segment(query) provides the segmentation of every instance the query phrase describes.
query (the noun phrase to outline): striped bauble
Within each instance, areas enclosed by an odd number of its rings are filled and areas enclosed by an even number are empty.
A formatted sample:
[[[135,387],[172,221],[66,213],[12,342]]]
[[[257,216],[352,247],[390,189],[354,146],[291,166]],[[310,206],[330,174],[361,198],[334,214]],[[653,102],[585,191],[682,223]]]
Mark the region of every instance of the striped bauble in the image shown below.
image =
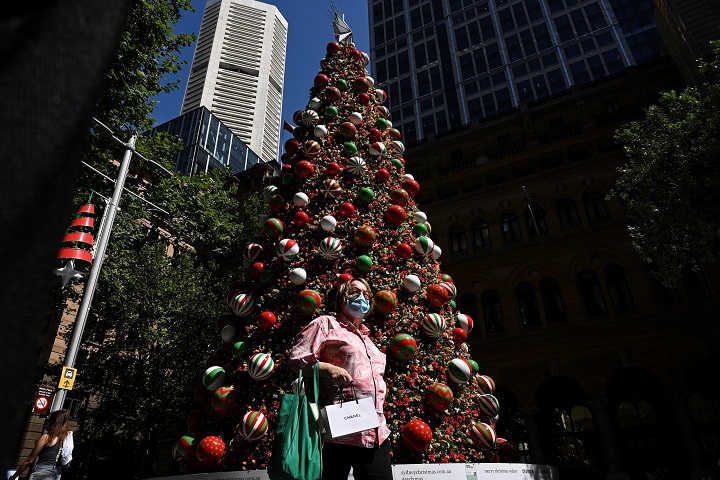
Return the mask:
[[[203,379],[202,377],[203,384],[207,390],[213,391],[217,389],[222,386],[225,380],[226,375],[224,369],[219,366],[212,366],[207,368],[203,374]]]
[[[337,180],[333,179],[326,179],[323,183],[320,190],[323,197],[328,198],[335,198],[342,192],[342,188],[340,184]]]
[[[484,375],[477,376],[477,381],[480,391],[484,394],[492,394],[495,389],[495,383],[493,379],[488,376]]]
[[[427,236],[419,236],[415,241],[415,250],[422,256],[427,256],[431,254],[433,250],[434,244],[433,240],[432,240]]]
[[[470,436],[479,450],[489,450],[494,448],[497,439],[495,431],[491,425],[484,423],[476,423],[471,427]]]
[[[274,367],[274,362],[270,355],[266,353],[258,353],[251,357],[248,367],[248,372],[251,377],[256,380],[262,380],[267,378],[272,374]]]
[[[394,357],[400,360],[410,360],[415,354],[417,348],[417,344],[414,338],[410,335],[405,333],[395,335],[390,343],[390,351]]]
[[[357,176],[362,174],[369,169],[368,168],[367,164],[363,158],[357,156],[353,156],[346,161],[345,167],[348,172],[349,173]]]
[[[268,430],[268,421],[263,413],[256,411],[249,411],[244,415],[240,426],[240,430],[242,434],[247,440],[254,441],[260,440],[264,436],[265,436]]]
[[[435,313],[430,313],[423,316],[421,325],[422,331],[427,335],[434,338],[437,338],[441,336],[446,327],[445,319],[439,314]]]
[[[462,384],[467,383],[472,377],[472,367],[466,359],[462,358],[455,358],[449,363],[448,368],[448,372],[450,377],[455,383]]]
[[[468,333],[470,333],[473,327],[473,322],[472,318],[468,315],[462,313],[458,313],[456,317],[458,323],[460,327]]]
[[[323,240],[322,240],[317,250],[318,255],[327,260],[334,260],[340,257],[342,254],[343,249],[342,244],[339,239],[332,237],[327,237]]]
[[[246,317],[250,315],[254,308],[255,303],[252,294],[243,292],[239,292],[235,297],[231,299],[230,304],[231,308],[235,314],[242,317]]]
[[[497,416],[499,412],[500,407],[498,399],[494,396],[490,394],[483,394],[478,397],[478,407],[481,413],[481,416],[486,419],[490,419]]]
[[[294,239],[282,239],[277,243],[276,251],[277,255],[285,261],[291,261],[295,259],[299,253],[299,246]]]

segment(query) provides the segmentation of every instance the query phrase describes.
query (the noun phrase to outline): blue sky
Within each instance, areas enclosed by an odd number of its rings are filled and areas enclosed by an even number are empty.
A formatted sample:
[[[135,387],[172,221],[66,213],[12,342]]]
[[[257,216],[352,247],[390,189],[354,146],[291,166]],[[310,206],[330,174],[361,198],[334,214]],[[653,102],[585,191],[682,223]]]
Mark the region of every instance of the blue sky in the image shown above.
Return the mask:
[[[292,123],[292,115],[296,110],[304,109],[309,99],[309,90],[320,68],[320,60],[324,57],[326,44],[334,40],[331,18],[327,14],[330,8],[330,0],[267,0],[263,2],[277,6],[288,23],[288,40],[283,103],[283,118]],[[368,17],[368,4],[366,0],[333,0],[334,4],[344,16],[353,31],[354,40],[358,49],[369,54]],[[163,94],[158,97],[159,105],[153,113],[157,125],[179,116],[195,44],[182,52],[182,59],[188,60],[179,75],[181,81],[179,89],[169,94]],[[192,0],[196,13],[187,12],[176,26],[176,32],[194,32],[198,34],[205,4],[205,0]]]

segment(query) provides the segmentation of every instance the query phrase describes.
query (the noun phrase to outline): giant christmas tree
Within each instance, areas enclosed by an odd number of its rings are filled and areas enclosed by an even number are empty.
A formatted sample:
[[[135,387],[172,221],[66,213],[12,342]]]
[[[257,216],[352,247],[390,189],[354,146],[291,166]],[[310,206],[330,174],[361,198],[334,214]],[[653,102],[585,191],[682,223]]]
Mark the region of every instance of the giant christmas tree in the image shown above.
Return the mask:
[[[350,43],[331,42],[315,78],[306,109],[294,113],[294,137],[285,143],[283,173],[264,189],[271,216],[262,222],[262,233],[247,247],[245,263],[251,274],[231,286],[227,298],[231,313],[220,326],[223,343],[210,358],[195,396],[199,406],[188,418],[188,434],[177,443],[174,454],[190,471],[261,469],[267,466],[281,394],[291,391],[296,375],[285,366],[296,334],[314,317],[333,312],[333,289],[341,282],[364,277],[376,291],[374,313],[366,320],[376,343],[388,356],[386,414],[394,463],[476,462],[495,446],[494,426],[499,406],[493,394],[494,382],[479,373],[465,342],[473,320],[455,310],[453,280],[439,269],[440,248],[429,238],[430,224],[413,200],[421,186],[406,172],[400,132],[392,127],[384,91],[376,89],[365,67],[369,58]]]

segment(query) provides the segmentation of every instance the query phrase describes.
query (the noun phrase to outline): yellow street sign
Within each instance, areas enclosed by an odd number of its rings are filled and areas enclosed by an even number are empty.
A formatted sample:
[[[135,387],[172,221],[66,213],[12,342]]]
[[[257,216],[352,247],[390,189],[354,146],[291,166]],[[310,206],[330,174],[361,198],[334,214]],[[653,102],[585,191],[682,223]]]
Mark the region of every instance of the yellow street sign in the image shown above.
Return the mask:
[[[69,367],[63,367],[61,378],[58,387],[61,389],[72,390],[74,383],[76,377],[77,369]]]

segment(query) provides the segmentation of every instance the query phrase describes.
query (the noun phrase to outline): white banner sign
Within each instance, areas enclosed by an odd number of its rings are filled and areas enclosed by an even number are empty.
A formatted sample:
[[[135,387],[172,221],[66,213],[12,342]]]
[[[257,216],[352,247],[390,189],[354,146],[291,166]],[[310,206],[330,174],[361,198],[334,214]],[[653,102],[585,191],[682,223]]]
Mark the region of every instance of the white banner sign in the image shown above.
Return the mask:
[[[499,480],[560,480],[555,467],[543,465],[525,464],[491,463],[465,464],[403,464],[393,465],[393,480],[482,480],[486,479]],[[269,480],[266,470],[252,470],[248,471],[220,472],[168,477],[162,477],[162,480]],[[352,472],[347,480],[353,480]]]

